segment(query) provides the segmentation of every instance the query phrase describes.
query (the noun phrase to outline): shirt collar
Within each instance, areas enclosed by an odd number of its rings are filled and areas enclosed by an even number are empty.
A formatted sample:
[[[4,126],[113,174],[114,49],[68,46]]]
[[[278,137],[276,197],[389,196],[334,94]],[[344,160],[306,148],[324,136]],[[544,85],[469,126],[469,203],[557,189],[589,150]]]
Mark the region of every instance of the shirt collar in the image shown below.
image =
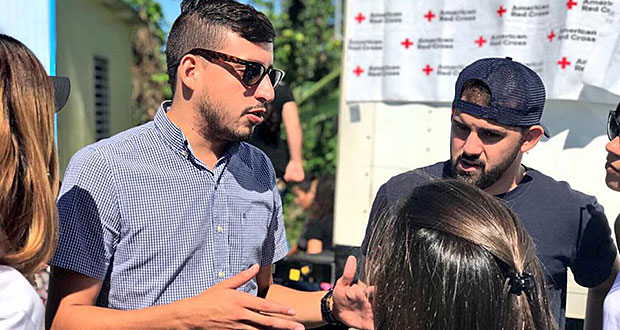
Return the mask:
[[[167,117],[167,112],[173,101],[168,100],[163,102],[162,102],[154,117],[154,125],[159,131],[165,143],[169,145],[173,150],[185,155],[189,152],[187,146],[187,140],[180,129]]]

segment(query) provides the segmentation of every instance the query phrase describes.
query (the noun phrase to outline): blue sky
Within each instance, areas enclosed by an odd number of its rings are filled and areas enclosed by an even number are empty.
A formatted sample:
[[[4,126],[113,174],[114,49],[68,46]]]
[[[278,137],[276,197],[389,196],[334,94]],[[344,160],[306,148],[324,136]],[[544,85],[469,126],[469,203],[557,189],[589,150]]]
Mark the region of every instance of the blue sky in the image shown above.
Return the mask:
[[[180,4],[182,0],[156,0],[161,4],[166,23],[167,24],[163,27],[166,32],[168,32],[171,26],[175,19],[179,16],[180,12]],[[248,3],[248,0],[237,0],[243,3]]]
[[[180,13],[180,6],[181,0],[158,0],[162,7],[166,23],[166,26],[163,27],[166,32],[168,32],[172,24],[177,17]]]

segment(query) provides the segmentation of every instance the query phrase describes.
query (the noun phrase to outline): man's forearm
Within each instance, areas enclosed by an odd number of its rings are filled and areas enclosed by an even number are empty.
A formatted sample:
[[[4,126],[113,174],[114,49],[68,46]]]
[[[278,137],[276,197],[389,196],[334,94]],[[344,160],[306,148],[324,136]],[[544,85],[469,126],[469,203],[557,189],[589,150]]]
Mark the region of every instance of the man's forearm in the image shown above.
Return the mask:
[[[168,305],[155,306],[142,309],[126,311],[93,306],[77,305],[60,306],[52,325],[52,329],[155,329],[193,329],[192,325],[185,321],[184,311],[189,309],[183,308],[183,304],[188,303],[182,300]]]
[[[290,157],[291,161],[302,162],[302,145],[303,135],[300,124],[299,119],[297,107],[294,102],[286,102],[283,107],[283,121],[285,126],[287,137],[287,143]]]
[[[586,309],[586,314],[584,322],[584,330],[598,330],[602,329],[603,309],[604,301],[615,280],[616,276],[620,269],[620,257],[617,256],[615,260],[610,274],[606,280],[596,287],[588,289]]]
[[[271,284],[267,293],[266,299],[284,305],[290,306],[296,310],[296,315],[288,318],[301,323],[308,328],[318,327],[326,324],[322,319],[320,304],[322,297],[327,293],[323,291],[311,292],[306,292],[295,290],[276,284]]]
[[[604,303],[605,295],[600,293],[600,291],[589,289],[587,295],[586,316],[584,322],[584,330],[598,330],[602,329],[603,303]]]
[[[293,133],[289,135],[287,131],[287,142],[289,150],[290,160],[293,161],[302,162],[302,136],[301,129],[297,130],[293,130]]]

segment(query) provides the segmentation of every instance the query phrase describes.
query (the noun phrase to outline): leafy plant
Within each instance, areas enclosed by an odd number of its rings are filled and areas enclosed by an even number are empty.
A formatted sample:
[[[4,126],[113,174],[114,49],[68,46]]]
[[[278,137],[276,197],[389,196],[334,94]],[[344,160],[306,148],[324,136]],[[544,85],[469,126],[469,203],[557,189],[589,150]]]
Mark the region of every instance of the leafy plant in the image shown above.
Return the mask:
[[[133,43],[134,62],[132,67],[133,85],[133,96],[134,120],[137,125],[152,119],[159,105],[162,101],[171,97],[171,90],[167,82],[169,77],[166,73],[165,59],[162,49],[166,38],[166,34],[162,27],[164,23],[162,8],[156,0],[122,0],[135,10],[139,18],[144,22],[144,26],[137,29]]]
[[[274,48],[274,64],[286,71],[285,82],[292,88],[298,105],[301,124],[304,136],[303,141],[304,168],[308,176],[335,175],[337,160],[337,123],[339,99],[338,79],[341,71],[342,41],[335,38],[334,28],[335,8],[332,0],[284,0],[280,2],[280,10],[275,10],[275,1],[255,0],[251,3],[269,16],[277,32]],[[299,236],[302,222],[305,216],[294,203],[290,193],[284,198],[284,215],[289,241],[294,243]]]

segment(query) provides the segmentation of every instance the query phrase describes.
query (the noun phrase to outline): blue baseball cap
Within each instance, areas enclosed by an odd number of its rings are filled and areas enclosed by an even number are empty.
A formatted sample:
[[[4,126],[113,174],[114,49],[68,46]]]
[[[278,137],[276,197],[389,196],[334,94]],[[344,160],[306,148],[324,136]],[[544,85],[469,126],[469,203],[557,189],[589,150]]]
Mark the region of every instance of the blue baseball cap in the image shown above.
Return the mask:
[[[493,121],[507,126],[526,127],[534,125],[542,125],[540,121],[542,116],[546,97],[544,85],[537,73],[521,63],[514,61],[509,57],[504,58],[486,58],[478,60],[464,68],[459,75],[455,87],[455,95],[452,104],[453,109],[481,118]],[[490,106],[486,107],[461,100],[463,86],[470,80],[478,80],[485,84],[490,91]],[[549,136],[546,128],[543,126],[545,136]]]

